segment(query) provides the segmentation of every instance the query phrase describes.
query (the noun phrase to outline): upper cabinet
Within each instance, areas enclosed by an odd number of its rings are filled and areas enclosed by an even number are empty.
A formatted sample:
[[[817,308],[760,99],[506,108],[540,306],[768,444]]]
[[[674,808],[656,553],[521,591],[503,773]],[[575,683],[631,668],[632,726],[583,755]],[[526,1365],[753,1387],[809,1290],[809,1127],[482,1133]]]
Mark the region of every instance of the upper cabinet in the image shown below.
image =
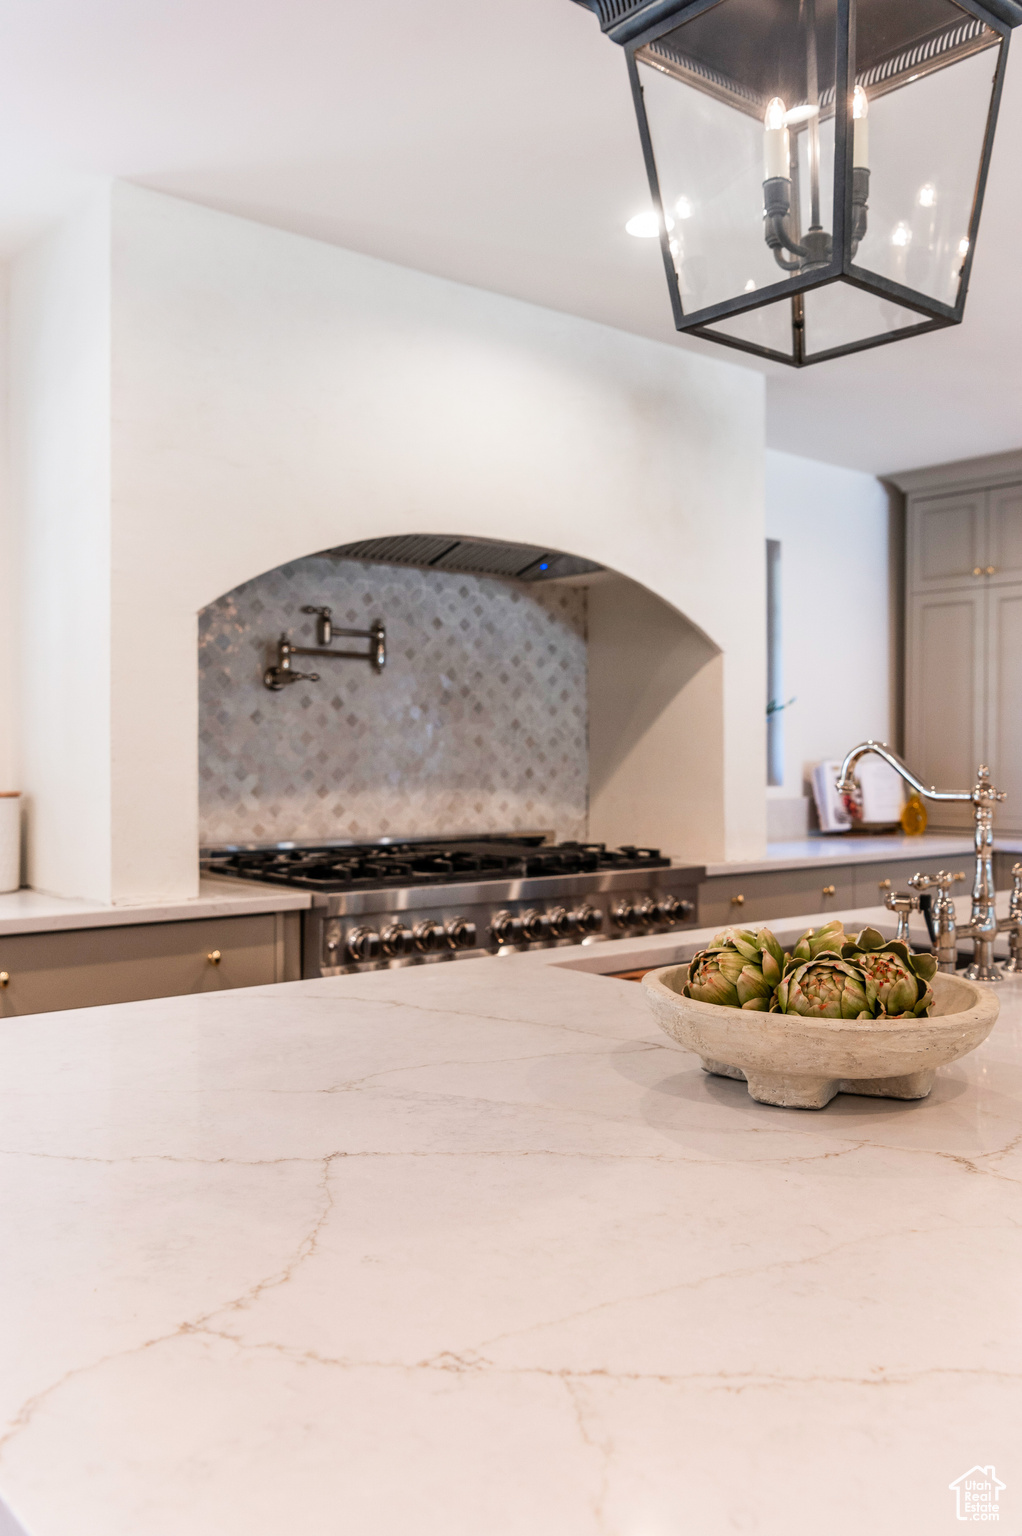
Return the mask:
[[[997,584],[1012,583],[1022,581],[1022,483],[995,487],[987,493],[985,571],[990,580]]]
[[[916,592],[947,590],[973,585],[985,565],[986,535],[986,496],[981,492],[963,496],[937,496],[919,499],[912,504],[909,520],[909,574],[910,590]]]
[[[1010,583],[1022,580],[1022,479],[1017,483],[947,495],[919,495],[910,497],[908,520],[908,585],[911,593],[946,591],[972,587],[978,582]]]
[[[989,763],[995,783],[1009,795],[996,814],[995,833],[1022,832],[1022,452],[894,476],[894,483],[907,493],[905,756],[922,780],[945,790],[969,789],[979,763]],[[934,826],[965,826],[971,819],[970,809],[929,803],[928,810]]]

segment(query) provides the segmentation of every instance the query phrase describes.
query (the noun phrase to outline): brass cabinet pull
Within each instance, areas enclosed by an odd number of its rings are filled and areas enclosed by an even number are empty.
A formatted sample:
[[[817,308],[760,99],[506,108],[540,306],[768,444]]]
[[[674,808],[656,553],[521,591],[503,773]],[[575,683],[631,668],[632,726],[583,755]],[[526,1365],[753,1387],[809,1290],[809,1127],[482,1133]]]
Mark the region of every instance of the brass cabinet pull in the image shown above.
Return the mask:
[[[744,905],[745,899],[744,894],[738,894],[731,897],[730,900],[731,905],[737,907]]]
[[[884,879],[878,882],[878,890],[885,891],[890,889],[892,883],[890,879]]]
[[[973,568],[973,573],[974,577],[981,577],[984,573],[982,568],[978,566]]]
[[[4,988],[7,987],[10,981],[10,974],[6,971],[0,971],[0,988]]]
[[[836,886],[832,884],[823,888],[822,893],[824,897],[830,897],[836,895]]]
[[[208,962],[213,965],[218,965],[221,961],[221,951],[218,949],[208,953],[207,958]]]
[[[985,574],[989,576],[995,574],[996,568],[991,565],[986,568]]]

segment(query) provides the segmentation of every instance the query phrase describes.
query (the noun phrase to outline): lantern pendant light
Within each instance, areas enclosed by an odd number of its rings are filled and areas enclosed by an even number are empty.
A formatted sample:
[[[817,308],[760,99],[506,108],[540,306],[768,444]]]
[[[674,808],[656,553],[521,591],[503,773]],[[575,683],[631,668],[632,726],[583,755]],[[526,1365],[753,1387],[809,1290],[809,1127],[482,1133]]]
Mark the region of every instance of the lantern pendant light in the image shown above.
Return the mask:
[[[798,367],[958,323],[962,319],[1012,27],[1022,22],[1019,0],[575,0],[597,14],[605,34],[624,47],[677,329]]]

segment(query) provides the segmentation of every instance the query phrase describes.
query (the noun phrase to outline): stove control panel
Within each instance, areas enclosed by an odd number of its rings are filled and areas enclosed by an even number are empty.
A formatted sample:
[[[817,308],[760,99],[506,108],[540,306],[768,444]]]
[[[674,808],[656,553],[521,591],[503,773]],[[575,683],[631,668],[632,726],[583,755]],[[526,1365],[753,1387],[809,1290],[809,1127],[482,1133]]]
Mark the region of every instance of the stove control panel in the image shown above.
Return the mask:
[[[322,971],[344,971],[457,957],[458,953],[504,954],[537,946],[563,945],[614,939],[691,924],[695,916],[695,902],[661,891],[630,893],[607,902],[606,907],[586,899],[546,903],[522,901],[492,910],[468,907],[467,912],[450,914],[441,910],[408,914],[380,913],[362,919],[308,915],[319,926],[318,965]]]

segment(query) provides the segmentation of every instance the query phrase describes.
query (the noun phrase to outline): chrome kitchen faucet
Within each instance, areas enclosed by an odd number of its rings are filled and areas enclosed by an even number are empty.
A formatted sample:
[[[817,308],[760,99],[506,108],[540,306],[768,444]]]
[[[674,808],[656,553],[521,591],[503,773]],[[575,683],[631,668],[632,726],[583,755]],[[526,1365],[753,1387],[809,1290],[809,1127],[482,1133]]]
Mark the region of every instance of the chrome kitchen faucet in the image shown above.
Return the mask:
[[[845,794],[855,789],[854,768],[863,756],[872,753],[886,761],[918,795],[940,802],[969,802],[973,805],[975,862],[971,915],[968,925],[957,926],[950,887],[959,877],[940,870],[936,875],[915,874],[909,882],[917,893],[937,891],[930,904],[930,929],[940,972],[952,973],[956,970],[958,938],[972,938],[974,946],[973,962],[963,971],[967,979],[994,983],[1002,978],[1002,970],[994,961],[994,943],[1000,933],[1008,933],[1011,956],[1003,970],[1010,973],[1022,972],[1022,862],[1013,865],[1013,885],[1008,918],[998,920],[995,909],[995,888],[992,863],[993,843],[993,813],[995,805],[1005,800],[1007,795],[992,785],[988,766],[982,765],[977,769],[977,781],[969,792],[941,792],[923,785],[902,760],[884,744],[870,740],[853,748],[845,757],[838,778],[838,791]],[[922,906],[920,895],[904,896],[889,893],[886,904],[899,914],[899,936],[907,936],[908,909],[917,910]]]

